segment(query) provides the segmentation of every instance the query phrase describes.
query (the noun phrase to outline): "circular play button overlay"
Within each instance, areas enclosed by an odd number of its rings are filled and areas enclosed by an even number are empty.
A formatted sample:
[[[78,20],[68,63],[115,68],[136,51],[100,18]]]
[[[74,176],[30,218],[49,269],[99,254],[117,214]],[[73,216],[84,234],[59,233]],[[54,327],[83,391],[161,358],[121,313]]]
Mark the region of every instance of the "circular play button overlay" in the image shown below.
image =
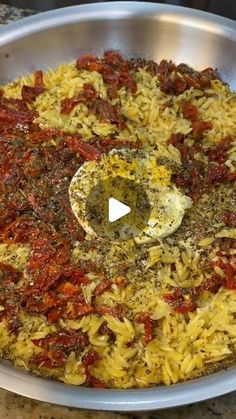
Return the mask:
[[[111,241],[122,241],[134,238],[137,244],[142,244],[172,235],[181,224],[185,213],[191,206],[191,199],[183,194],[171,181],[172,172],[170,166],[159,163],[156,155],[139,150],[113,150],[110,154],[104,155],[98,160],[85,162],[78,170],[72,179],[69,189],[70,202],[72,210],[87,234],[95,236]]]
[[[100,182],[94,187],[89,196],[86,203],[86,218],[92,229],[99,237],[112,241],[123,241],[128,240],[140,235],[147,225],[150,217],[150,204],[146,193],[141,185],[132,180],[118,176],[106,179]]]

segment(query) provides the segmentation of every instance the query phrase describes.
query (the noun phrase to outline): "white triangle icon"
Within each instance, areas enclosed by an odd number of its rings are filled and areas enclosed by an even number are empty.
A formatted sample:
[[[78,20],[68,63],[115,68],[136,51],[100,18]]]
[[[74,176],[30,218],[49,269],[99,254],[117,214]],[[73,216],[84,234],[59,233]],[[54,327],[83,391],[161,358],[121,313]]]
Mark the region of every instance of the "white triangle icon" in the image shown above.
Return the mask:
[[[109,222],[114,222],[128,214],[131,210],[130,207],[117,200],[113,198],[109,198],[109,202],[108,213]]]

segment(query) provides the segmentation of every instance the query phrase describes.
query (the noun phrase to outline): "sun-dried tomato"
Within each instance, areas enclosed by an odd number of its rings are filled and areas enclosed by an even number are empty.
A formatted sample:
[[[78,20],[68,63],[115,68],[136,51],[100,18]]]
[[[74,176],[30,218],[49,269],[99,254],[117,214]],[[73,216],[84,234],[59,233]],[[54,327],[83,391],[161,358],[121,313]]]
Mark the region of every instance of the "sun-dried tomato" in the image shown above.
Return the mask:
[[[83,86],[83,92],[82,94],[84,98],[85,102],[92,102],[96,100],[98,96],[98,95],[94,87],[91,83],[85,83]]]
[[[35,272],[36,270],[40,270],[44,268],[48,262],[52,259],[54,254],[54,250],[49,240],[42,238],[38,239],[37,241],[33,243],[33,245],[29,259],[28,266],[28,271],[31,272]]]
[[[192,137],[196,140],[202,139],[201,138],[205,132],[212,129],[213,127],[211,122],[207,121],[197,120],[193,120],[192,123]]]
[[[232,228],[236,228],[236,212],[231,211],[227,211],[224,213],[223,220],[224,224],[227,226]]]
[[[62,319],[64,312],[65,314],[66,308],[67,307],[65,307],[61,306],[63,307],[58,307],[54,309],[48,311],[47,316],[47,318],[48,322],[54,324],[58,322],[61,317]]]
[[[84,315],[86,315],[90,314],[94,312],[94,307],[87,303],[83,302],[70,302],[69,308],[67,309],[67,313],[66,315],[68,319],[76,319]]]
[[[36,288],[44,292],[48,290],[52,287],[58,285],[59,281],[63,281],[64,278],[63,273],[64,269],[66,268],[69,261],[69,250],[67,242],[59,242],[54,244],[48,239],[43,238],[39,239],[32,244],[32,249],[29,258],[27,267],[29,272],[34,278],[34,283],[32,289]]]
[[[47,310],[52,308],[53,307],[57,306],[58,302],[58,298],[56,293],[52,291],[48,291],[50,292],[45,292],[45,293],[43,297],[43,303],[46,309]]]
[[[84,270],[77,268],[71,268],[65,272],[66,274],[66,278],[69,278],[70,282],[71,282],[76,285],[86,285],[90,283],[91,282],[89,278],[87,277],[86,276]]]
[[[70,282],[66,282],[62,284],[57,288],[58,289],[56,290],[65,295],[72,296],[76,294],[81,291],[77,288],[79,287],[74,285]]]
[[[59,137],[63,137],[63,133],[61,130],[53,128],[48,128],[42,129],[35,123],[34,122],[34,127],[29,131],[31,132],[27,132],[27,138],[31,145],[39,144],[45,142],[46,142],[52,139],[56,139]]]
[[[108,98],[112,100],[112,99],[116,99],[118,96],[118,87],[115,85],[110,85],[112,86],[108,87],[107,92]]]
[[[45,367],[50,369],[59,367],[63,367],[66,363],[67,359],[64,353],[60,351],[55,351],[51,350],[44,354],[39,354],[34,356],[30,358],[30,363],[38,367]]]
[[[184,79],[180,77],[176,76],[174,79],[174,87],[173,85],[174,93],[175,95],[179,95],[183,93],[189,88],[188,84],[185,79]]]
[[[101,154],[98,149],[97,149],[92,145],[88,143],[82,142],[78,135],[73,135],[75,136],[70,136],[67,138],[65,143],[68,148],[73,151],[78,153],[87,160],[96,160],[100,159],[101,155]]]
[[[219,183],[225,181],[228,173],[228,170],[225,165],[212,165],[209,169],[207,173],[206,179],[206,183],[208,184]]]
[[[227,182],[233,182],[236,178],[236,174],[230,172],[226,165],[219,163],[224,162],[227,158],[227,151],[230,145],[231,138],[225,137],[218,146],[206,148],[201,142],[194,142],[194,144],[190,146],[185,143],[185,136],[180,133],[173,133],[167,143],[174,145],[179,151],[181,155],[182,165],[182,170],[176,174],[173,174],[172,179],[177,186],[183,188],[186,194],[192,199],[194,203],[198,201],[204,193],[208,192],[212,185]],[[209,159],[208,165],[199,159],[199,155],[207,155]],[[196,120],[191,123],[196,124],[200,123],[200,127],[203,121]],[[222,155],[220,158],[220,152],[222,146]],[[199,137],[199,141],[203,138]]]
[[[195,311],[197,308],[197,304],[191,301],[185,301],[175,308],[175,311],[179,313],[184,314]]]
[[[7,235],[11,238],[11,242],[22,243],[30,243],[39,237],[40,233],[40,230],[34,222],[33,219],[27,218],[29,219],[25,218],[21,217],[23,218],[16,218],[16,220],[11,224],[7,227],[6,231]]]
[[[197,107],[188,102],[183,101],[181,105],[181,110],[184,117],[184,118],[188,119],[192,121],[195,121],[198,117],[198,111]]]
[[[43,71],[41,70],[36,70],[34,74],[35,82],[35,87],[41,87],[42,89],[46,87],[45,86],[43,78]]]
[[[89,342],[88,338],[87,333],[82,332],[78,332],[74,330],[68,329],[70,330],[62,330],[58,332],[54,332],[47,335],[46,337],[38,339],[32,339],[33,344],[47,351],[51,350],[58,351],[66,353],[71,351],[84,350],[88,346]]]
[[[95,308],[95,312],[100,315],[110,314],[111,315],[120,319],[121,321],[125,316],[125,308],[123,304],[118,304],[114,307],[110,307],[106,305],[100,305]]]
[[[189,88],[200,89],[201,89],[201,84],[199,76],[197,79],[186,74],[185,73],[184,78],[187,83]]]
[[[224,260],[220,258],[215,262],[210,262],[208,269],[207,269],[209,273],[214,272],[212,276],[206,280],[200,285],[197,287],[193,287],[191,291],[193,295],[198,296],[204,291],[208,291],[214,294],[216,294],[223,285],[227,289],[236,290],[236,267],[231,261],[225,262],[225,258],[229,258],[228,252],[232,245],[228,245],[226,249],[226,254],[223,254]],[[213,271],[214,267],[220,267],[223,272],[225,276],[223,277],[218,275]]]
[[[210,292],[214,294],[216,294],[221,287],[223,282],[221,277],[217,276],[218,275],[214,275],[206,281],[203,285],[202,289]]]
[[[1,283],[12,283],[10,282],[17,283],[22,277],[22,272],[18,271],[17,269],[10,265],[0,262],[0,279]]]
[[[97,378],[92,374],[88,371],[87,370],[86,376],[88,384],[92,387],[97,388],[106,388],[105,384],[99,379]]]
[[[38,95],[39,96],[42,92],[43,90],[39,87],[35,87],[24,85],[23,87],[22,85],[21,93],[22,99],[26,102],[27,102],[31,103],[35,101]]]
[[[29,111],[28,105],[23,100],[19,99],[17,99],[7,98],[3,96],[1,97],[0,98],[0,107],[7,110],[11,110],[27,112]]]
[[[97,99],[94,103],[90,108],[91,111],[99,118],[100,122],[109,122],[113,124],[120,125],[121,121],[122,123],[122,118],[119,111],[117,107],[112,105],[111,103],[106,100],[102,99]]]
[[[34,75],[35,79],[35,83],[34,86],[23,85],[21,91],[22,100],[25,102],[29,102],[30,103],[34,102],[39,95],[44,92],[45,88],[45,86],[43,80],[43,73],[41,70],[37,70]]]
[[[86,377],[88,382],[92,387],[103,388],[106,386],[98,379],[93,375],[91,373],[89,367],[97,363],[100,359],[100,357],[98,353],[94,350],[89,350],[84,356],[82,360],[82,364],[85,370]]]
[[[144,324],[144,340],[145,344],[148,344],[154,337],[154,322],[151,318],[150,314],[146,312],[138,315],[135,320],[137,323]]]
[[[236,270],[231,263],[227,263],[225,266],[225,272],[224,287],[231,290],[236,290]]]
[[[179,313],[184,314],[195,311],[197,307],[197,304],[190,299],[190,296],[186,297],[182,294],[180,289],[176,287],[173,293],[165,294],[163,296],[164,301],[168,303],[169,305],[173,306],[174,310]]]
[[[121,149],[125,148],[132,149],[137,149],[141,148],[141,144],[138,141],[136,142],[128,140],[119,140],[115,138],[110,138],[106,137],[108,138],[93,138],[95,139],[91,142],[98,147],[103,153],[106,153],[114,149]]]
[[[61,102],[61,106],[60,113],[63,114],[68,114],[72,111],[75,106],[81,103],[86,103],[87,105],[91,105],[97,98],[98,96],[96,91],[92,84],[86,82],[83,86],[83,90],[81,94],[79,96],[70,98],[64,98]]]
[[[31,314],[37,314],[41,313],[44,314],[47,312],[48,308],[46,303],[46,299],[44,299],[44,295],[43,297],[40,292],[41,291],[36,288],[31,287],[31,289],[27,288],[23,288],[19,291],[21,292],[20,307],[26,311]],[[54,303],[57,305],[57,302]]]
[[[14,304],[14,302],[5,302],[4,307],[5,305],[5,310],[3,313],[3,314],[6,319],[7,323],[7,327],[10,333],[18,334],[22,326],[19,315],[19,309],[18,305]]]
[[[172,94],[174,89],[173,82],[173,81],[169,79],[166,75],[163,75],[159,77],[160,82],[160,86],[159,86],[161,91],[166,94]]]
[[[236,180],[236,172],[230,173],[232,172],[228,172],[226,176],[226,180],[231,181],[232,181]]]
[[[20,123],[21,124],[31,124],[34,120],[34,119],[38,117],[38,112],[31,110],[33,111],[27,110],[17,110],[9,107],[9,108],[1,106],[1,102],[0,104],[0,121],[3,125],[5,123],[10,124],[14,124],[14,126]]]
[[[117,89],[119,88],[118,83],[118,74],[112,67],[112,66],[102,63],[100,66],[99,72],[101,73],[104,83],[116,87]]]
[[[232,139],[232,137],[231,136],[227,136],[223,138],[222,138],[220,142],[217,146],[208,148],[206,151],[206,153],[208,156],[209,161],[216,162],[220,164],[225,162],[228,158],[228,154],[227,153],[231,145]]]
[[[110,341],[115,342],[115,338],[116,339],[115,335],[112,331],[108,326],[106,322],[104,322],[100,327],[98,331],[99,333],[99,334],[103,335],[107,335],[108,336]]]
[[[86,368],[94,364],[101,359],[100,358],[99,353],[94,350],[90,350],[85,354],[83,358],[82,363],[84,367],[85,368]]]
[[[112,282],[112,283],[121,288],[125,288],[127,286],[128,282],[128,281],[127,277],[120,276],[118,277],[113,279]]]
[[[122,56],[116,51],[105,51],[102,61],[96,57],[91,55],[87,55],[80,57],[77,61],[76,65],[78,70],[98,71],[102,75],[104,83],[107,83],[109,86],[108,95],[110,99],[117,97],[117,93],[120,88],[123,87],[127,88],[132,94],[135,94],[137,90],[137,85],[130,71],[132,67],[128,61],[124,60]]]
[[[168,141],[168,143],[173,145],[174,146],[178,146],[183,144],[184,142],[185,137],[184,134],[180,133],[173,133],[170,137]]]
[[[81,103],[81,99],[78,97],[75,97],[71,98],[65,98],[61,101],[61,105],[60,112],[62,114],[70,114],[70,113],[74,108],[74,107],[80,103]]]
[[[10,129],[17,133],[16,125],[22,116],[26,116],[27,127],[20,126],[17,137],[1,137],[0,146],[0,191],[3,196],[0,211],[0,240],[6,243],[27,243],[31,249],[26,269],[30,279],[29,283],[18,288],[15,296],[15,285],[21,278],[11,272],[11,279],[9,274],[4,286],[10,287],[8,291],[9,296],[4,295],[4,301],[8,301],[7,309],[2,310],[1,318],[6,317],[8,313],[12,313],[12,320],[9,324],[9,330],[15,333],[21,327],[18,315],[14,315],[11,306],[25,311],[31,314],[43,314],[52,323],[58,323],[61,318],[66,318],[70,316],[76,318],[94,311],[92,306],[86,305],[81,286],[90,282],[83,270],[71,264],[71,242],[75,240],[81,240],[81,231],[71,209],[68,194],[68,187],[71,179],[82,159],[71,149],[65,144],[71,136],[66,135],[60,131],[51,129],[43,130],[37,125],[32,125],[33,119],[29,118],[30,112],[26,103],[21,100],[8,100],[3,96],[0,100],[0,109],[6,113],[8,119],[12,118],[12,125]],[[88,84],[86,88],[86,94],[90,97],[93,92]],[[51,138],[56,140],[51,145]],[[40,84],[40,74],[37,82]],[[75,136],[77,141],[81,137]],[[43,141],[48,142],[46,147]]]
[[[76,65],[77,69],[79,70],[98,71],[99,67],[99,60],[96,56],[87,54],[88,55],[83,55],[77,60]]]
[[[124,59],[121,54],[116,51],[112,50],[108,50],[104,52],[103,57],[106,64],[114,66],[118,66],[122,64],[124,61]]]
[[[135,94],[137,91],[137,85],[135,81],[131,75],[129,73],[125,72],[120,72],[118,79],[118,85],[121,87],[125,87],[133,94]]]
[[[96,287],[93,293],[93,296],[96,296],[100,295],[111,287],[112,284],[111,281],[107,280],[103,280],[105,281],[101,281]]]
[[[157,75],[158,74],[168,75],[172,73],[172,72],[176,70],[176,66],[172,61],[168,61],[164,59],[163,60],[162,59],[158,65],[157,71]]]
[[[177,66],[170,61],[162,60],[158,66],[156,71],[156,67],[151,66],[150,71],[153,76],[157,74],[160,84],[160,88],[164,93],[174,95],[179,95],[190,88],[201,89],[203,90],[210,87],[211,81],[212,80],[219,78],[218,74],[214,70],[209,68],[201,72],[196,71],[191,68],[185,64],[181,64]],[[149,72],[149,66],[147,65],[147,69]]]

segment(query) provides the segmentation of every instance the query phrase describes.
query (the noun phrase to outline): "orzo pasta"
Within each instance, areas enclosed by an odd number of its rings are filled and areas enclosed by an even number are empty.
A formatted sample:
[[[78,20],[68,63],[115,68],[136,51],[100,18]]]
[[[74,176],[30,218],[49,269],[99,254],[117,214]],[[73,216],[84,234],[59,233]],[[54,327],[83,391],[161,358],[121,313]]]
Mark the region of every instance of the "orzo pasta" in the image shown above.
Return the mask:
[[[118,53],[107,50],[101,58],[89,55],[80,57],[77,61],[43,73],[39,71],[2,87],[0,99],[0,273],[0,345],[2,357],[34,373],[60,380],[68,384],[115,388],[145,387],[160,384],[168,385],[201,376],[234,362],[236,349],[236,96],[211,68],[196,72],[185,64],[176,65],[163,59],[160,63],[138,59],[127,60]],[[180,227],[168,237],[140,244],[132,240],[113,244],[85,234],[71,210],[68,191],[72,177],[85,160],[99,160],[103,154],[114,150],[139,148],[152,154],[158,164],[167,168],[168,181],[191,199],[192,205],[186,212]]]

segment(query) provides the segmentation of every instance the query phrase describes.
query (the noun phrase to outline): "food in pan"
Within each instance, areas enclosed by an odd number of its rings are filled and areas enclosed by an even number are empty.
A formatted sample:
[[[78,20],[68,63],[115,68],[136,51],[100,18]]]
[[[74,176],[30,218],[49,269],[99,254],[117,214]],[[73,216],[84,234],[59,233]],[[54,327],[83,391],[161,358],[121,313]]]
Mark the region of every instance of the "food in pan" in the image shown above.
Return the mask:
[[[142,59],[126,59],[114,51],[106,51],[101,58],[86,54],[70,64],[61,64],[56,70],[40,71],[3,86],[0,93],[0,343],[2,357],[29,371],[70,384],[114,388],[133,388],[181,382],[204,375],[234,363],[236,349],[236,96],[212,68],[196,71],[186,65],[163,60],[158,63]],[[175,228],[167,230],[166,225],[148,240],[108,241],[82,227],[72,209],[69,193],[71,182],[80,168],[96,166],[98,173],[104,176],[104,166],[98,162],[114,160],[119,153],[135,154],[147,153],[150,165],[141,179],[146,188],[152,180],[173,193],[170,208],[178,202],[184,202]],[[119,175],[136,176],[138,164],[131,169],[121,162]]]

